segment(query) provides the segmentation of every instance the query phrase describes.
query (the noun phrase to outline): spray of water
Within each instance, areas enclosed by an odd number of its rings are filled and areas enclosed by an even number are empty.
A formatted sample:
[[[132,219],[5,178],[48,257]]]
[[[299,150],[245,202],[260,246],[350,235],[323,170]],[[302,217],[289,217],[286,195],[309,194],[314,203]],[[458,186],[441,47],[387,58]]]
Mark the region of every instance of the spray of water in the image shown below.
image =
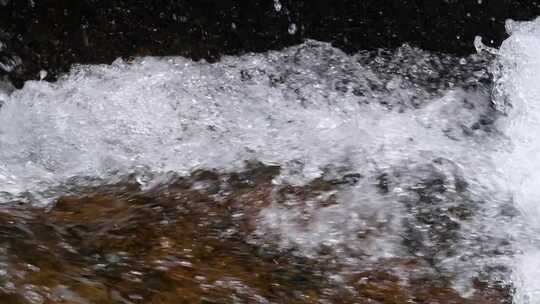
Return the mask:
[[[540,89],[538,85],[538,71],[540,71],[540,20],[517,23],[509,20],[506,25],[510,36],[501,46],[497,53],[499,62],[496,71],[495,101],[508,115],[499,121],[498,126],[511,141],[512,145],[509,149],[501,151],[495,155],[497,167],[504,177],[505,182],[512,192],[514,203],[522,215],[521,221],[516,223],[516,227],[520,232],[515,245],[518,251],[515,263],[513,280],[516,287],[515,302],[521,304],[536,303],[540,298],[540,244],[538,236],[540,231],[540,174],[540,142],[539,138],[540,130]]]
[[[472,279],[484,275],[503,279],[506,272],[497,274],[492,269],[511,268],[517,303],[533,303],[538,297],[537,268],[539,252],[534,236],[539,227],[536,219],[540,212],[536,204],[539,160],[536,136],[540,115],[534,100],[540,96],[536,81],[540,26],[533,22],[511,26],[512,37],[498,50],[499,61],[495,93],[489,90],[488,59],[478,54],[465,58],[431,54],[406,46],[390,52],[347,54],[324,43],[312,41],[282,51],[225,58],[217,63],[194,62],[184,58],[140,58],[128,63],[119,59],[111,65],[78,66],[55,83],[29,81],[22,90],[0,96],[4,100],[0,112],[0,199],[4,202],[16,200],[46,205],[59,196],[76,192],[79,187],[114,183],[134,174],[147,189],[164,182],[166,173],[187,174],[197,169],[240,171],[248,160],[281,167],[274,184],[306,185],[316,179],[341,180],[340,186],[300,206],[293,195],[280,197],[259,214],[255,239],[270,238],[283,247],[316,258],[321,247],[332,247],[338,257],[353,265],[395,257],[422,257],[436,270],[445,273],[463,295],[471,293]],[[317,202],[334,195],[337,204],[321,209]],[[367,235],[358,234],[375,225],[379,229]],[[308,224],[297,221],[307,214]]]

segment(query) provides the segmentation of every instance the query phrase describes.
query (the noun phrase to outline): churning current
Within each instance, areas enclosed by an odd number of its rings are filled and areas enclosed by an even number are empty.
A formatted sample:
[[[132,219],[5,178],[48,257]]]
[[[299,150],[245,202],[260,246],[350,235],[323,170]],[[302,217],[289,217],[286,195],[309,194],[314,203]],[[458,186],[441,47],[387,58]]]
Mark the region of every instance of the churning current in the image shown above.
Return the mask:
[[[174,176],[185,176],[197,170],[240,171],[253,162],[281,168],[272,184],[304,186],[316,180],[339,181],[339,186],[312,201],[323,200],[332,194],[337,203],[322,209],[316,203],[299,206],[292,196],[286,208],[281,204],[271,204],[258,211],[253,239],[267,239],[284,250],[295,248],[301,255],[316,259],[321,246],[334,247],[335,255],[352,269],[392,257],[424,256],[433,268],[448,275],[454,289],[465,297],[471,294],[475,277],[487,276],[512,288],[515,304],[539,303],[540,297],[540,127],[540,20],[520,23],[508,22],[509,37],[497,51],[477,43],[479,53],[464,58],[430,53],[406,45],[393,51],[364,52],[348,55],[326,43],[311,41],[279,51],[224,58],[216,63],[196,62],[180,57],[146,57],[127,62],[119,59],[110,65],[78,65],[56,82],[28,81],[22,90],[0,93],[0,202],[16,201],[45,207],[61,196],[78,194],[82,188],[118,183],[131,176],[146,190],[165,184]],[[374,222],[381,228],[375,233],[359,234]],[[307,221],[297,221],[308,213]]]

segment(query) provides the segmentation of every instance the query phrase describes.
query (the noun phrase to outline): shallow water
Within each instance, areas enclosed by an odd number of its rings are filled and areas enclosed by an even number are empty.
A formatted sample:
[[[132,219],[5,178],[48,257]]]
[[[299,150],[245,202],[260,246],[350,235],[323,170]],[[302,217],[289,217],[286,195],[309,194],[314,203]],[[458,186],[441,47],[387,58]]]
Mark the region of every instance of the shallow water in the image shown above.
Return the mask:
[[[511,24],[511,37],[497,50],[483,51],[465,58],[429,53],[406,45],[393,51],[363,52],[350,56],[325,43],[314,41],[280,51],[226,58],[213,64],[180,58],[138,58],[129,63],[118,59],[112,65],[78,66],[54,83],[31,81],[22,89],[0,95],[0,200],[5,204],[0,215],[3,250],[0,254],[0,292],[7,303],[237,303],[337,303],[535,303],[540,287],[535,271],[539,255],[535,176],[538,150],[535,137],[538,122],[536,78],[540,22]]]

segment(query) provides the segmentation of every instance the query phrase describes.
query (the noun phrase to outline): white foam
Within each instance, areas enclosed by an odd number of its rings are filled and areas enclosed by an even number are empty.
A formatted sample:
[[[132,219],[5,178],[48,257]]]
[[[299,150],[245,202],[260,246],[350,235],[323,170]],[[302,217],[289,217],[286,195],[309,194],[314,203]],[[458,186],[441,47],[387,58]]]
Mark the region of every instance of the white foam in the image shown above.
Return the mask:
[[[197,167],[230,170],[240,168],[245,160],[257,159],[263,162],[282,164],[287,172],[282,177],[291,181],[301,182],[319,176],[326,165],[346,162],[357,170],[372,166],[390,166],[405,159],[426,158],[422,154],[471,158],[470,147],[448,137],[441,131],[472,122],[477,114],[463,109],[461,102],[464,98],[482,100],[486,97],[470,95],[460,90],[451,91],[428,107],[405,115],[388,110],[376,102],[365,105],[365,101],[383,99],[396,103],[410,95],[413,88],[395,89],[373,92],[365,83],[369,80],[380,81],[369,69],[357,63],[355,59],[323,43],[310,42],[305,45],[274,53],[227,58],[216,64],[198,63],[182,58],[142,58],[128,64],[119,60],[112,65],[80,66],[56,83],[28,81],[24,88],[11,94],[0,111],[0,164],[1,190],[15,196],[27,191],[38,193],[76,176],[108,178],[130,172],[141,167],[157,172],[172,171],[186,173]],[[348,92],[336,91],[334,82],[344,77],[348,82]],[[352,87],[359,87],[367,96],[358,97],[352,94]],[[271,77],[284,78],[272,85]]]
[[[539,73],[540,69],[540,20],[516,23],[510,20],[507,24],[508,31],[511,35],[501,46],[498,54],[501,66],[498,76],[496,91],[499,103],[507,110],[508,117],[499,121],[500,128],[511,140],[513,144],[511,148],[500,152],[496,157],[498,165],[514,195],[514,201],[524,218],[519,224],[520,232],[515,245],[521,253],[517,255],[514,276],[516,287],[515,302],[519,304],[538,303],[540,299],[540,279],[538,275],[540,267],[540,245],[538,236],[540,232],[540,99]]]
[[[434,67],[450,61],[447,66],[463,70],[464,83],[478,83],[478,77],[464,75],[473,57],[460,64],[461,58],[442,58],[408,47],[400,48],[390,60],[375,56],[367,65],[365,54],[349,56],[325,43],[309,41],[304,44],[277,52],[226,58],[215,64],[196,62],[183,58],[140,58],[129,64],[120,60],[111,65],[79,66],[55,83],[28,81],[22,90],[15,91],[6,99],[0,111],[0,189],[2,201],[29,199],[39,203],[46,203],[71,189],[91,182],[112,183],[131,173],[153,175],[170,172],[186,174],[197,168],[215,168],[226,171],[241,169],[248,160],[280,165],[283,173],[273,182],[303,184],[323,175],[343,176],[348,173],[361,173],[364,177],[360,183],[340,188],[336,207],[308,210],[312,219],[307,227],[296,223],[303,210],[274,204],[261,212],[260,232],[277,234],[283,247],[296,247],[309,256],[322,244],[346,251],[361,252],[371,258],[431,254],[450,275],[462,273],[469,279],[483,266],[481,250],[490,246],[488,235],[504,238],[505,225],[494,225],[500,201],[491,195],[502,187],[494,176],[493,151],[499,142],[498,134],[477,126],[482,116],[489,116],[489,97],[484,90],[453,87],[457,80],[443,78],[452,73]],[[447,219],[461,227],[455,242],[446,250],[457,254],[438,252],[436,242],[428,239],[414,252],[407,252],[402,245],[407,229],[416,229],[429,239],[431,229],[413,218],[429,206],[414,206],[421,184],[443,178],[445,193],[436,194],[449,201],[440,204],[443,209],[466,200],[468,208],[478,209],[474,219]],[[362,238],[357,235],[373,220],[383,223],[386,228],[374,233],[375,237]],[[394,174],[387,194],[377,190],[377,178],[383,173]],[[456,187],[458,177],[468,182],[468,195],[461,195]],[[410,228],[402,226],[409,218]]]

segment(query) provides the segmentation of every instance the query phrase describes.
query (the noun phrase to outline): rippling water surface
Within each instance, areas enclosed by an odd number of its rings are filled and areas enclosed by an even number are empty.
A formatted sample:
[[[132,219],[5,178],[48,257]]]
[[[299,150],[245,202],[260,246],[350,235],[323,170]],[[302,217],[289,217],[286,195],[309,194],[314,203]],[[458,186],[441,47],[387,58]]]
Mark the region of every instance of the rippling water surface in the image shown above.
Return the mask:
[[[393,51],[365,52],[349,55],[325,43],[314,41],[279,51],[225,58],[212,64],[180,58],[137,58],[130,62],[118,60],[111,65],[77,66],[55,83],[28,81],[23,89],[0,94],[0,199],[4,204],[0,211],[0,299],[7,303],[527,303],[540,302],[540,262],[538,190],[540,111],[537,104],[540,63],[540,21],[508,24],[510,36],[498,50],[484,50],[465,58],[429,53],[406,45]]]

